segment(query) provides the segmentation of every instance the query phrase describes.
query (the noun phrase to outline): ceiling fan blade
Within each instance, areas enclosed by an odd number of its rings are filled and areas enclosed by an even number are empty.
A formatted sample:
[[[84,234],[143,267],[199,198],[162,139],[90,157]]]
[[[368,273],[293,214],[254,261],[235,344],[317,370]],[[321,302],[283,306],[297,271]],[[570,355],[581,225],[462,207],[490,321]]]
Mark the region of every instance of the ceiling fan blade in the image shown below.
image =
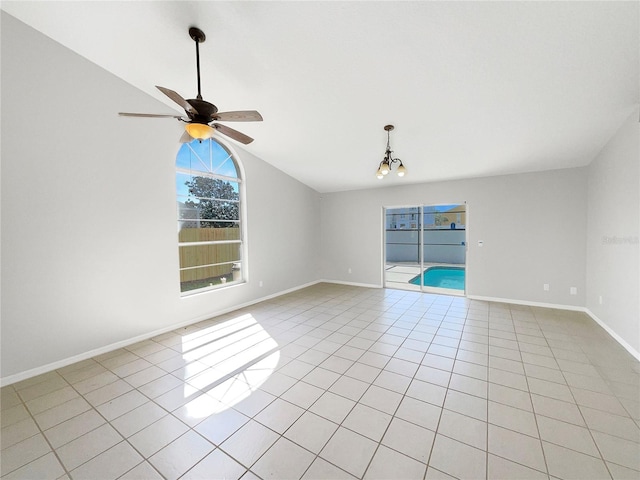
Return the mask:
[[[221,124],[214,124],[210,125],[221,133],[243,144],[247,144],[251,143],[254,139],[236,130]]]
[[[164,114],[156,114],[138,113],[120,112],[118,113],[120,116],[139,117],[162,118],[173,118],[182,119],[182,116],[178,115]]]
[[[190,143],[193,139],[189,134],[187,131],[184,131],[179,140],[180,143]]]
[[[159,90],[183,108],[186,112],[194,114],[198,114],[197,110],[186,100],[176,92],[172,90],[160,86],[156,86]]]
[[[263,118],[258,111],[253,110],[248,111],[241,111],[219,112],[213,115],[212,114],[213,120],[222,121],[262,121]]]

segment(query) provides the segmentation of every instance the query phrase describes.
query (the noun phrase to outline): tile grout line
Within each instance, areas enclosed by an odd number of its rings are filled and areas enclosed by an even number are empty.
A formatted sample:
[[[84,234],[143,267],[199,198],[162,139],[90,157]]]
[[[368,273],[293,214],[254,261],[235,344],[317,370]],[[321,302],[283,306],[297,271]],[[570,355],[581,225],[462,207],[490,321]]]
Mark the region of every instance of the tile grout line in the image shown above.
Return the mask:
[[[562,375],[576,407],[579,412],[582,419],[585,425],[591,439],[600,456],[600,460],[601,460],[605,467],[607,472],[612,479],[614,478],[604,457],[594,437],[592,432],[587,423],[576,399],[574,393],[566,379],[565,372],[561,369],[554,352],[551,350],[554,359],[559,368],[558,370]],[[544,331],[542,331],[544,338],[549,342],[545,334],[544,336]],[[539,431],[540,440],[542,445],[542,436]],[[545,464],[546,462],[546,455],[543,447],[543,453],[545,456]],[[536,424],[538,427],[537,415],[536,417]],[[547,471],[550,476],[549,470],[547,465]],[[577,452],[584,455],[584,452]],[[562,446],[565,448],[569,448],[570,447]],[[535,311],[534,314],[535,317]],[[561,420],[555,419],[561,421]]]
[[[97,454],[74,468],[76,469],[92,460],[102,454],[119,444],[123,442],[126,442],[143,460],[135,465],[130,469],[125,472],[117,478],[119,478],[140,465],[146,462],[159,474],[164,477],[155,467],[155,466],[148,461],[148,460],[131,442],[115,428],[111,425],[111,421],[108,420],[97,408],[97,407],[129,393],[129,391],[122,394],[97,406],[95,406],[90,402],[78,391],[77,391],[73,385],[70,386],[86,401],[97,414],[101,416],[106,423],[108,425],[122,438],[122,442],[119,442],[114,445],[110,447],[106,450]],[[137,391],[146,398],[152,402],[154,401],[143,393],[138,391],[133,385],[131,391]],[[89,432],[84,433],[84,434],[77,438],[72,440],[68,443],[84,436],[102,426],[102,424]],[[119,380],[123,380],[128,384],[125,379],[114,373],[114,375],[118,376]],[[140,358],[142,358],[134,352],[130,352],[132,353]],[[91,391],[97,390],[104,387],[99,387]],[[115,383],[115,381],[108,384],[104,386],[106,386]],[[68,477],[73,478],[70,472]],[[108,371],[113,372],[106,367]],[[160,408],[164,408],[162,406],[158,405]],[[170,411],[166,413],[171,414]],[[166,409],[163,410],[167,411]],[[89,393],[91,392],[86,392]],[[120,417],[115,417],[118,418]]]
[[[449,378],[445,392],[445,395],[436,427],[434,433],[434,437],[433,442],[429,451],[427,458],[427,467],[424,474],[423,478],[426,480],[426,477],[430,468],[436,468],[434,467],[430,467],[431,460],[437,439],[438,431],[439,429],[443,411],[445,408],[446,399],[448,394],[453,376],[453,370],[455,366],[455,357],[449,373]],[[439,330],[442,323],[441,321],[436,332]],[[443,318],[447,316],[445,315]],[[465,322],[466,324],[466,317]],[[457,357],[457,351],[456,354]]]
[[[36,420],[34,416],[26,402],[25,403],[17,390],[15,390],[25,408],[29,414],[31,419],[34,423],[38,429],[39,433],[45,441],[59,463],[63,469],[64,473],[70,478],[72,478],[70,472],[62,461],[56,449],[54,448]],[[15,471],[45,456],[46,454],[25,464],[12,471]],[[58,373],[58,374],[67,384],[69,386],[73,388],[67,381],[64,377]]]
[[[336,430],[327,440],[324,444],[323,446],[317,454],[314,455],[316,455],[314,459],[310,464],[305,471],[306,474],[306,472],[311,466],[315,461],[315,459],[320,458],[321,458],[329,463],[330,463],[338,468],[340,468],[342,471],[342,468],[335,465],[322,457],[320,457],[320,454],[323,448],[330,442],[332,437],[337,433],[338,429],[336,429]],[[370,438],[363,435],[357,432],[355,432],[347,427],[345,426],[343,426],[344,421],[353,410],[359,402],[360,401],[356,402],[355,401],[354,405],[347,414],[342,421],[338,426],[338,428],[342,427],[359,435],[362,435],[363,437],[368,439],[371,440]],[[364,476],[372,461],[375,456],[375,454],[379,448],[380,444],[381,446],[382,439],[384,436],[389,427],[391,422],[390,421],[388,426],[387,424],[387,426],[384,433],[380,440],[376,443],[378,444],[375,450],[373,455],[370,460],[363,474],[363,476]],[[383,367],[381,370],[375,378],[370,382],[369,383],[369,389],[372,385],[373,387],[373,382],[378,378],[384,369]],[[338,377],[329,387],[329,388],[325,389],[325,392],[329,392],[329,389],[334,384],[340,379]],[[394,412],[395,413],[391,415],[392,419],[395,417],[395,414],[399,408],[401,403],[400,401]],[[387,332],[391,326],[390,326],[384,331]],[[366,351],[370,351],[370,348],[365,351],[366,354]],[[303,379],[299,379],[299,381],[304,381]],[[283,437],[286,432],[286,431],[282,434]],[[359,357],[357,358],[361,358],[364,353]],[[366,326],[365,328],[360,331],[365,330],[366,330]],[[359,397],[361,398],[364,394],[364,393]],[[340,375],[342,376],[345,375],[344,373]],[[355,363],[358,361],[356,360],[353,362]],[[357,334],[353,336],[353,337],[357,336]],[[385,413],[386,415],[386,411],[381,413]],[[343,346],[347,344],[345,343],[344,343]],[[384,334],[380,335],[381,336],[385,335]],[[327,420],[331,421],[332,420],[326,419]],[[390,359],[392,358],[394,357],[390,357]],[[368,408],[372,408],[374,407],[370,407]],[[308,409],[305,411],[309,411]],[[401,453],[401,454],[403,453],[399,452],[397,453]],[[313,347],[309,348],[312,349]],[[318,368],[319,366],[315,367]],[[392,390],[391,390],[392,392],[394,391]],[[313,405],[314,404],[310,405],[313,406]],[[373,367],[376,368],[378,367]],[[414,376],[415,378],[415,373]],[[385,387],[380,387],[383,388]],[[345,398],[347,397],[342,397]],[[309,412],[312,413],[314,412]],[[323,418],[325,417],[320,417]],[[392,323],[391,325],[393,325]],[[418,365],[420,365],[419,363]],[[338,393],[337,395],[339,395]],[[349,400],[351,400],[350,398]],[[303,446],[302,448],[304,448]],[[410,456],[409,458],[411,458]],[[375,342],[374,343],[375,345]],[[399,346],[398,347],[399,349]],[[314,403],[315,405],[315,402]],[[266,452],[265,453],[266,455]],[[304,476],[304,473],[303,474]]]
[[[360,435],[367,439],[372,440],[364,435],[363,435],[358,432],[355,432],[347,427],[342,425],[344,422],[349,415],[355,408],[359,403],[359,400],[355,402],[353,406],[338,426],[338,429],[335,430],[333,434],[329,437],[323,446],[316,455],[314,459],[309,465],[303,474],[304,477],[304,475],[311,467],[317,458],[320,458],[337,467],[343,470],[343,469],[334,464],[320,456],[320,454],[322,451],[335,435],[340,427],[346,428],[348,430],[353,432],[358,435]],[[387,432],[392,420],[395,416],[395,414],[399,408],[400,407],[401,401],[400,401],[394,412],[395,413],[391,415],[391,419],[385,430],[382,435],[382,436],[378,442],[373,454],[362,475],[360,478],[364,477],[366,474],[366,472],[370,466],[371,463],[381,444],[383,438],[386,433]],[[370,383],[369,381],[369,386],[365,392],[358,398],[361,398],[365,395],[369,388],[374,385],[375,380],[381,375],[384,370],[384,368],[382,368],[378,374],[376,376]],[[366,352],[370,351],[370,348],[363,353],[358,359],[362,357]],[[329,388],[335,384],[339,379],[339,378],[333,382]],[[388,332],[389,328],[391,328],[391,326],[389,326],[384,332]],[[378,338],[382,337],[384,334],[383,332]],[[384,365],[386,366],[390,360]],[[326,388],[326,392],[330,391]],[[366,327],[363,329],[361,330],[366,330]],[[353,362],[355,363],[358,361],[356,360]],[[381,412],[385,414],[387,413],[385,412]],[[375,408],[373,407],[368,407],[371,408]],[[394,357],[390,357],[390,359],[392,358]],[[372,368],[376,368],[378,367],[374,367]],[[343,372],[343,374],[341,376],[345,374]],[[302,378],[301,381],[303,381]],[[374,344],[376,343],[375,341]],[[380,387],[383,388],[385,387]]]
[[[310,468],[317,458],[321,458],[320,453],[326,444],[328,444],[331,439],[335,434],[338,430],[338,429],[328,438],[324,444],[322,448],[321,447],[318,453],[311,452],[306,448],[287,438],[283,435],[290,429],[292,425],[296,423],[295,421],[281,434],[273,430],[268,426],[261,423],[257,420],[255,420],[255,416],[257,416],[263,410],[269,406],[267,405],[252,417],[249,419],[256,421],[261,425],[277,434],[279,437],[270,447],[265,450],[262,455],[261,455],[247,468],[247,472],[251,472],[255,474],[251,469],[260,459],[266,455],[269,450],[271,450],[277,441],[283,438],[293,443],[306,451],[308,451],[314,455],[315,455],[314,459],[309,465],[303,474]],[[295,405],[301,409],[300,405],[290,402],[282,398],[282,394],[283,395],[299,382],[302,382],[317,388],[322,388],[315,385],[304,382],[303,378],[317,368],[322,368],[318,365],[315,365],[314,368],[301,378],[291,377],[288,378],[292,378],[297,381],[284,391],[278,396],[276,398],[286,402]],[[306,412],[311,413],[315,415],[315,413],[309,410],[319,399],[325,392],[329,392],[329,388],[339,380],[337,379],[330,384],[328,388],[323,388],[324,392],[323,394],[318,397],[309,407],[303,409],[304,411],[296,420],[296,421],[300,419]],[[221,449],[223,452],[240,464],[244,466],[239,460],[234,458],[230,453],[225,451],[222,447],[222,444],[229,438],[234,434],[232,433],[223,441],[221,443],[217,448]],[[337,331],[338,330],[334,330],[332,334],[329,335],[322,340],[318,341],[315,345],[316,345]],[[333,465],[337,468],[343,469],[335,465],[323,458],[323,460]],[[295,340],[288,343],[287,345],[294,344]],[[291,360],[295,360],[299,356],[303,354],[301,354],[291,359]],[[313,347],[309,347],[304,353],[309,350],[313,349]],[[331,320],[326,320],[322,325],[329,322]],[[234,433],[238,431],[243,427],[239,427]],[[351,410],[355,409],[356,402]],[[287,364],[283,365],[281,368],[288,364],[291,362],[287,362]],[[325,419],[334,423],[336,423],[328,419]],[[316,329],[321,327],[319,325]],[[338,428],[341,426],[338,424]],[[232,406],[228,408],[233,408]],[[282,374],[285,375],[287,374]],[[325,417],[320,417],[323,418]]]
[[[531,404],[532,412],[538,436],[538,441],[542,455],[544,463],[547,476],[550,477],[551,475],[549,469],[546,452],[543,445],[542,436],[540,432],[538,419],[531,394],[531,391],[529,383],[529,377],[526,373],[526,369],[524,367],[525,362],[522,358],[522,353],[520,349],[518,351],[525,375],[524,374],[525,381],[527,385],[527,392],[530,404]],[[548,345],[544,332],[540,329],[547,344]],[[518,347],[520,347],[520,342],[518,341],[516,335],[516,342],[518,343]],[[531,313],[533,314],[535,320],[535,313],[532,311]]]
[[[377,452],[382,444],[382,441],[388,430],[394,418],[396,418],[396,414],[401,406],[402,402],[406,396],[406,392],[415,378],[415,376],[421,364],[418,364],[418,369],[417,367],[416,371],[411,379],[411,381],[405,390],[405,393],[404,393],[402,398],[391,416],[391,419],[379,441],[377,446],[362,476],[363,477],[365,476],[373,461]],[[432,444],[431,449],[432,450],[435,443],[437,432],[438,424],[439,424],[442,413],[443,407],[440,407],[440,413],[438,419],[438,423],[434,432],[434,440]],[[423,476],[423,478],[425,478],[429,467],[429,461],[431,453],[430,451],[425,467],[425,472]],[[419,323],[419,320],[410,331],[412,332],[415,330],[415,325],[420,324]],[[430,346],[432,343],[431,341],[428,348],[427,346],[427,351]],[[397,452],[405,455],[407,455],[401,452]],[[404,339],[408,338],[408,334],[406,338]],[[425,351],[425,356],[426,354],[426,349]],[[444,405],[444,401],[443,399],[443,403]],[[424,359],[424,354],[423,357]],[[382,373],[381,371],[380,374]],[[446,397],[446,392],[445,395]]]

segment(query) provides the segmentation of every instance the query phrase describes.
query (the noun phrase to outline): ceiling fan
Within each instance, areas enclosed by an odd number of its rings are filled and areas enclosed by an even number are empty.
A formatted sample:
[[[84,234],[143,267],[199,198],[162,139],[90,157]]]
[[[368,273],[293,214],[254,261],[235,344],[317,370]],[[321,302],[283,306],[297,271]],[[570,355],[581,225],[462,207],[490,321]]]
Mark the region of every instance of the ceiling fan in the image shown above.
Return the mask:
[[[205,41],[206,37],[202,30],[192,26],[189,30],[190,37],[195,41],[196,49],[197,77],[198,93],[196,99],[185,99],[175,91],[159,86],[155,87],[184,109],[186,114],[186,118],[180,115],[119,112],[119,115],[132,117],[175,118],[186,123],[185,132],[179,140],[184,143],[189,142],[193,139],[204,139],[211,138],[215,130],[243,144],[248,144],[252,142],[252,138],[236,130],[215,122],[246,121],[262,121],[263,119],[259,112],[254,110],[242,111],[218,112],[218,108],[212,103],[203,100],[201,93],[199,44]]]

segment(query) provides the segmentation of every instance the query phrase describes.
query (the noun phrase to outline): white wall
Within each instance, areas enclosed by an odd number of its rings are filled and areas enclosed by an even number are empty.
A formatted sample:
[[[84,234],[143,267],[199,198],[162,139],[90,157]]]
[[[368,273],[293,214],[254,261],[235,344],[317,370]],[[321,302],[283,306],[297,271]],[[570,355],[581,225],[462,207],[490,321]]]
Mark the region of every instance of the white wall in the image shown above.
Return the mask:
[[[586,305],[588,309],[636,352],[640,352],[640,266],[639,247],[638,243],[640,218],[640,125],[637,111],[630,116],[589,167],[588,180],[587,277],[587,288]]]
[[[5,383],[50,365],[109,345],[206,316],[311,282],[318,279],[319,194],[237,147],[246,175],[248,218],[249,280],[246,284],[180,299],[175,204],[175,158],[181,126],[172,120],[118,118],[117,111],[167,112],[167,107],[3,12],[1,33],[2,87],[2,200],[2,305],[1,376]]]
[[[467,295],[579,307],[584,305],[585,279],[586,195],[586,170],[582,168],[513,175],[324,194],[321,201],[322,223],[322,277],[328,280],[375,285],[382,285],[383,231],[382,208],[418,204],[440,204],[467,203],[467,229],[469,244],[467,255]],[[577,295],[569,295],[569,287],[577,287]],[[543,291],[543,283],[550,283],[550,292]],[[478,240],[484,241],[483,247],[478,247]]]

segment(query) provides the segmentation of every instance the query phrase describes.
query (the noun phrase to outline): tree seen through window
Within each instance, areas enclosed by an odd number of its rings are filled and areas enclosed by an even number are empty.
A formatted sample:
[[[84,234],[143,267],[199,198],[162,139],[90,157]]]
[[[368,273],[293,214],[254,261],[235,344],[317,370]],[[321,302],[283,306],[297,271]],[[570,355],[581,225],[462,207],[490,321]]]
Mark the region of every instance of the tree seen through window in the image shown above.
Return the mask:
[[[200,228],[225,228],[237,226],[239,218],[239,194],[234,189],[230,182],[214,178],[197,176],[184,183],[188,187],[189,197],[185,202],[185,208],[183,212],[183,219],[191,219],[198,220]]]

